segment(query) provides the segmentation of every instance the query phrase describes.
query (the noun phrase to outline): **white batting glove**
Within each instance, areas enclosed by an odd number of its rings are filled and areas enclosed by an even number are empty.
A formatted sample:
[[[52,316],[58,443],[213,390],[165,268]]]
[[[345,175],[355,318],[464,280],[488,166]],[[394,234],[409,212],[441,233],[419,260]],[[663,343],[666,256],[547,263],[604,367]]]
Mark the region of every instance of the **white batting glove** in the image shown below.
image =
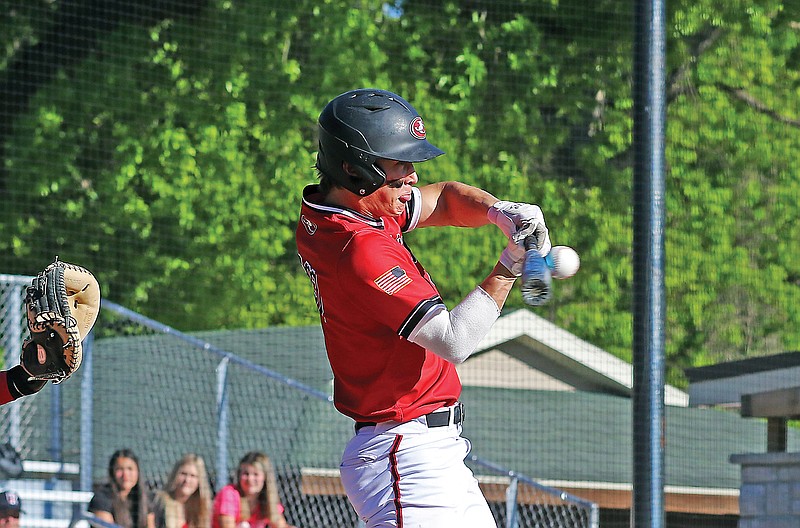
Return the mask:
[[[526,251],[523,245],[510,240],[500,255],[499,262],[515,275],[517,277],[521,276],[525,258]]]
[[[546,256],[552,247],[547,227],[540,207],[533,204],[499,201],[487,210],[487,218],[501,229],[511,242],[522,244],[528,236],[533,235],[536,247],[542,256]]]

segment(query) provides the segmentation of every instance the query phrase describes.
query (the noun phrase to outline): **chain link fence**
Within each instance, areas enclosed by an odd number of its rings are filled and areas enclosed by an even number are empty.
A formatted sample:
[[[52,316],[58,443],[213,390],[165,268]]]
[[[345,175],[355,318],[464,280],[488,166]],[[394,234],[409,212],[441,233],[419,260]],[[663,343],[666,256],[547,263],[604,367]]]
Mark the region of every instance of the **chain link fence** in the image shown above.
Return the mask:
[[[338,475],[339,454],[352,433],[353,422],[335,411],[331,399],[332,379],[318,327],[208,332],[190,336],[104,300],[98,323],[86,343],[84,363],[77,373],[64,384],[50,386],[38,395],[0,408],[0,439],[11,443],[24,459],[72,464],[80,468],[73,484],[74,490],[89,491],[93,483],[105,480],[109,455],[120,448],[131,448],[139,457],[143,477],[153,490],[163,485],[170,466],[188,451],[204,457],[215,490],[228,483],[241,455],[255,449],[268,453],[279,469],[279,483],[288,521],[300,527],[355,527],[360,523],[342,491]],[[597,527],[597,508],[591,503],[547,486],[474,455],[468,461],[481,482],[499,527]],[[18,345],[25,331],[21,302],[29,278],[4,276],[0,285],[2,304],[2,339],[7,365],[16,364]],[[66,515],[63,508],[55,514]]]

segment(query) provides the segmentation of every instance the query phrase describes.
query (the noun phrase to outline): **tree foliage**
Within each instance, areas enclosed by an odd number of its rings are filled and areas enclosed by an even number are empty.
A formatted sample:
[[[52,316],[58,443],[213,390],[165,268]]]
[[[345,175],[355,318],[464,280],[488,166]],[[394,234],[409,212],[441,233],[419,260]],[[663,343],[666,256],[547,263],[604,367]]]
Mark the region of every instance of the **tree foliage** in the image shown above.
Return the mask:
[[[314,181],[315,119],[328,99],[354,87],[373,86],[396,91],[412,101],[425,118],[430,138],[448,154],[417,167],[423,182],[457,179],[485,188],[501,198],[539,203],[545,211],[554,243],[574,246],[582,256],[583,270],[572,280],[557,283],[555,301],[539,313],[624,359],[632,355],[632,108],[633,6],[627,3],[566,0],[399,2],[392,7],[372,0],[278,3],[257,0],[197,2],[70,1],[1,4],[4,52],[0,81],[3,104],[0,263],[4,272],[30,274],[57,254],[96,270],[108,298],[184,330],[312,323],[317,319],[309,284],[297,263],[293,236],[302,187]],[[758,2],[671,1],[668,50],[667,340],[670,382],[681,383],[681,367],[793,349],[800,343],[798,205],[800,102],[800,6],[777,0]],[[488,227],[477,230],[450,229],[421,230],[408,236],[415,253],[432,273],[447,303],[452,307],[486,275],[504,244],[498,230]],[[91,28],[68,57],[46,53],[65,19]],[[108,14],[101,28],[88,17],[64,15],[99,8]],[[19,85],[18,72],[48,71]],[[519,294],[512,295],[508,307],[522,307]]]

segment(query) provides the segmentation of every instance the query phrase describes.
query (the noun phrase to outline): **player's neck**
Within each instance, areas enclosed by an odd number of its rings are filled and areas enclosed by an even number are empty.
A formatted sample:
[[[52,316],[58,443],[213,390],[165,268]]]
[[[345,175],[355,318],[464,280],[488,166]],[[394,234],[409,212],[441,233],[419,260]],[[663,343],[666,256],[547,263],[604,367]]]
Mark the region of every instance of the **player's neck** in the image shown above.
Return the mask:
[[[343,188],[335,187],[322,197],[323,203],[330,205],[352,210],[366,216],[375,217],[364,204],[362,197],[359,196]]]

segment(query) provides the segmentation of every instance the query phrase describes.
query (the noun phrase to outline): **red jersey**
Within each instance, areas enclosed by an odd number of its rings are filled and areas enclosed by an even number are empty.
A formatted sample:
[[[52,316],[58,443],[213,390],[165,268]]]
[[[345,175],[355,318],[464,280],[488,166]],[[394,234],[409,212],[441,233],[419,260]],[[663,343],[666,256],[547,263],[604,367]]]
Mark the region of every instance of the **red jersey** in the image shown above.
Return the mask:
[[[311,280],[321,320],[327,353],[334,376],[334,403],[339,411],[357,421],[377,422],[410,420],[456,402],[461,392],[461,384],[453,364],[406,339],[430,311],[444,309],[444,304],[430,277],[403,242],[402,233],[416,228],[421,204],[421,193],[415,188],[403,214],[398,217],[372,218],[344,208],[321,203],[316,185],[304,189],[300,220],[296,232],[297,247],[302,266]]]
[[[0,405],[8,403],[15,399],[11,394],[8,388],[7,375],[7,371],[0,371]]]

